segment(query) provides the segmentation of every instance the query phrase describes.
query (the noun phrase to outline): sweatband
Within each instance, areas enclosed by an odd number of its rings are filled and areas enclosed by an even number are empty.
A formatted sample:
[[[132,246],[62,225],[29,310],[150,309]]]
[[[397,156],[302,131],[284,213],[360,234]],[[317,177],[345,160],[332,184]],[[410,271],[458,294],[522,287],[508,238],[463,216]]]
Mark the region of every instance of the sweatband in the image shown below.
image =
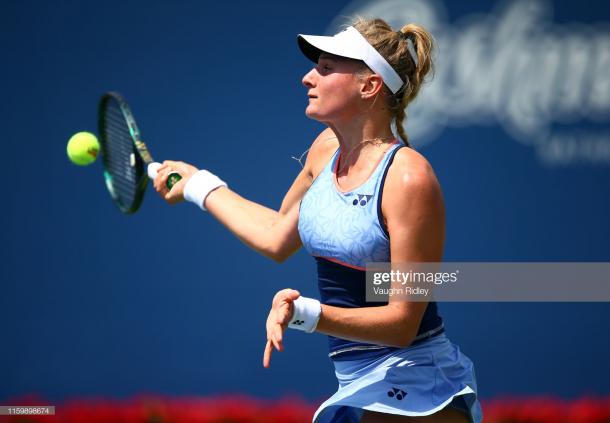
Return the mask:
[[[303,297],[298,297],[293,303],[294,311],[293,316],[289,324],[289,328],[295,329],[311,333],[315,331],[321,314],[321,306],[320,301],[311,298]]]
[[[197,205],[203,210],[207,210],[204,205],[206,197],[214,190],[222,186],[228,187],[228,185],[218,177],[212,173],[206,170],[200,170],[192,175],[184,187],[184,199]]]

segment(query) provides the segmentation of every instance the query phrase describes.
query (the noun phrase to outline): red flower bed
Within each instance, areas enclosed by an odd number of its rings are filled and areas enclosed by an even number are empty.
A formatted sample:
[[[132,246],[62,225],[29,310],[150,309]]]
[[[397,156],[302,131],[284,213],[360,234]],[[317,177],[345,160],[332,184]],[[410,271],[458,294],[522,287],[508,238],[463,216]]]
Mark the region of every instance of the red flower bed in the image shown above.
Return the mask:
[[[484,402],[483,407],[485,422],[494,423],[610,423],[610,397],[602,398],[585,398],[569,401],[564,401],[549,397],[543,398],[504,398]]]
[[[310,422],[317,405],[293,398],[271,401],[260,400],[244,396],[229,396],[202,398],[166,398],[151,396],[141,396],[126,400],[90,399],[76,399],[55,405],[56,416],[8,416],[0,417],[0,422],[23,423],[305,423]],[[483,402],[484,418],[485,423],[610,423],[610,398],[585,398],[569,401],[564,401],[549,397],[547,398],[503,398]],[[36,397],[28,397],[12,401],[10,405],[52,405]]]
[[[292,398],[275,401],[265,401],[243,396],[228,396],[204,398],[180,398],[176,399],[142,396],[127,400],[89,399],[74,399],[61,404],[55,404],[55,416],[12,416],[0,417],[0,422],[23,423],[300,423],[310,421],[317,406]],[[54,405],[39,398],[30,397],[12,401],[10,405]]]

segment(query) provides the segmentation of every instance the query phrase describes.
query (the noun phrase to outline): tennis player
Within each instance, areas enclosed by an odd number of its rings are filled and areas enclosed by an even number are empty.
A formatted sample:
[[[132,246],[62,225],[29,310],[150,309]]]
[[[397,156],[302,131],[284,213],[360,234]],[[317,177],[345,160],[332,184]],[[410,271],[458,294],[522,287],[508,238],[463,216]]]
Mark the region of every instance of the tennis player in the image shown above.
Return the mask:
[[[317,65],[303,78],[309,100],[305,115],[329,126],[313,142],[303,168],[284,198],[280,210],[276,211],[245,199],[234,192],[217,176],[182,162],[165,161],[154,183],[155,189],[171,204],[185,199],[208,211],[245,243],[262,254],[281,263],[302,246],[317,260],[320,300],[302,297],[296,290],[284,289],[275,294],[267,321],[267,340],[262,364],[268,368],[273,350],[283,351],[283,332],[288,328],[329,335],[330,353],[339,383],[339,390],[319,408],[314,417],[314,422],[478,422],[482,419],[472,363],[446,336],[435,302],[416,302],[403,299],[382,304],[368,304],[365,300],[365,266],[367,262],[439,262],[442,258],[444,239],[444,206],[440,187],[431,167],[424,157],[411,148],[402,125],[407,105],[416,97],[432,65],[433,40],[428,31],[411,23],[397,32],[381,19],[359,20],[333,37],[298,35],[298,44],[303,53]],[[167,174],[178,171],[184,178],[169,191],[165,186]],[[391,131],[394,123],[397,135]]]

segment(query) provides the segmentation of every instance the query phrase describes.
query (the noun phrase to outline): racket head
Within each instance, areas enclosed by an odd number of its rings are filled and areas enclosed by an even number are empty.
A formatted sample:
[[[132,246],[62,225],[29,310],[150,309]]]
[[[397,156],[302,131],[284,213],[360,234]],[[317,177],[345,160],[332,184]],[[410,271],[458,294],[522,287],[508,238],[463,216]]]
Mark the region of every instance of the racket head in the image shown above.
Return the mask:
[[[146,166],[153,161],[146,146],[142,141],[140,132],[129,106],[121,95],[115,92],[107,92],[100,98],[98,109],[98,128],[106,186],[114,202],[123,213],[134,213],[140,206],[144,196],[148,180]]]

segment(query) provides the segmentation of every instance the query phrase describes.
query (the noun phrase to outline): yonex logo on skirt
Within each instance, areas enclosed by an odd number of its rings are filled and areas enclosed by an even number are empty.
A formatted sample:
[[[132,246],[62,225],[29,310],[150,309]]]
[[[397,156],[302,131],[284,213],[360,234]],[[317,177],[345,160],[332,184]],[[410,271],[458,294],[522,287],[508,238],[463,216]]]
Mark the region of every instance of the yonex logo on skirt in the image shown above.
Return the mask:
[[[397,388],[392,388],[387,394],[390,398],[394,397],[398,400],[402,400],[407,394],[407,392]]]

